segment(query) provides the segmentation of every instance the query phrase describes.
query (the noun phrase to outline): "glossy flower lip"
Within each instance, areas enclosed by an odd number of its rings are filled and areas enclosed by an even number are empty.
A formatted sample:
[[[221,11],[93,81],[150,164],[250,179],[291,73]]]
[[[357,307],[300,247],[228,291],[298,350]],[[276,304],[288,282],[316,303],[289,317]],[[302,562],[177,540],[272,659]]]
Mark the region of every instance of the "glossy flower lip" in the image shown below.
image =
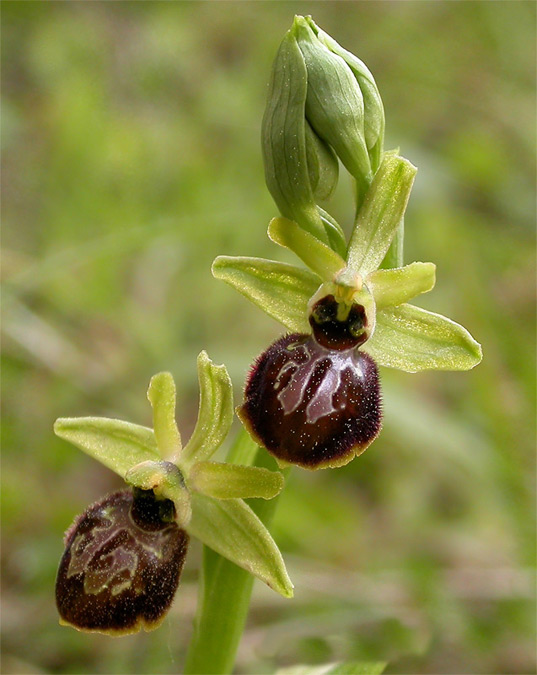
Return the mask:
[[[290,334],[274,342],[256,361],[245,388],[245,402],[238,410],[238,415],[254,439],[263,446],[283,464],[295,464],[308,469],[316,469],[343,466],[365,450],[380,432],[382,412],[378,371],[373,359],[359,349],[329,350],[318,344],[312,336],[301,334]]]
[[[77,518],[65,536],[65,551],[60,562],[56,584],[56,601],[61,623],[86,632],[96,632],[117,636],[135,633],[142,629],[149,631],[159,626],[170,606],[177,589],[188,546],[189,536],[173,520],[173,504],[167,500],[157,500],[151,491],[137,491],[137,497],[130,491],[120,491],[107,496],[91,506]]]

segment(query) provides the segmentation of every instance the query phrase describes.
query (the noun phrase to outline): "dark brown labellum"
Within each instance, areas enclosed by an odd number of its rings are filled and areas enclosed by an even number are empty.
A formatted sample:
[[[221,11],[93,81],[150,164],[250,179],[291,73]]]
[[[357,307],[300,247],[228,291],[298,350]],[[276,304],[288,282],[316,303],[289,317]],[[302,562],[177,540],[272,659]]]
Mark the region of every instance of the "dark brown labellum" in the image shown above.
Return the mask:
[[[341,466],[363,451],[377,436],[381,423],[381,398],[377,367],[372,358],[364,352],[355,349],[341,350],[327,350],[311,336],[291,333],[270,346],[258,359],[252,370],[245,389],[245,401],[239,411],[239,416],[257,442],[265,447],[279,460],[311,469]]]
[[[156,499],[152,491],[136,490],[134,495],[129,491],[121,491],[108,496],[92,505],[78,518],[67,532],[65,538],[66,549],[60,562],[56,584],[56,600],[61,622],[80,630],[119,635],[137,632],[141,628],[152,630],[159,625],[170,606],[177,588],[188,545],[188,534],[173,521],[174,509],[172,501]]]
[[[368,338],[367,329],[367,319],[365,309],[361,304],[354,304],[349,307],[342,303],[338,303],[334,295],[330,294],[319,300],[312,308],[309,320],[316,341],[322,346],[328,349],[345,350],[362,345]]]

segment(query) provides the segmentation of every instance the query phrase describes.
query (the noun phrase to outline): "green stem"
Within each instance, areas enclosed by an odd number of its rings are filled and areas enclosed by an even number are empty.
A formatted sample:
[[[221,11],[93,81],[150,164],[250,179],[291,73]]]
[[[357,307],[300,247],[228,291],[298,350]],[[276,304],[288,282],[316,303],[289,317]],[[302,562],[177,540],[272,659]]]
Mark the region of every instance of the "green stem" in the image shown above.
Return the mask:
[[[186,659],[185,674],[192,675],[224,675],[232,672],[238,647],[247,618],[254,577],[244,570],[207,547],[204,547],[197,614],[194,624],[194,632]],[[258,448],[243,431],[229,455],[227,460],[274,469],[274,461],[265,450]],[[269,526],[275,511],[278,497],[271,500],[255,499],[248,502],[252,508],[265,525]]]
[[[402,218],[399,224],[395,235],[383,261],[380,266],[382,269],[390,269],[404,266],[403,265],[403,257],[404,249],[403,251],[404,237],[404,218]]]

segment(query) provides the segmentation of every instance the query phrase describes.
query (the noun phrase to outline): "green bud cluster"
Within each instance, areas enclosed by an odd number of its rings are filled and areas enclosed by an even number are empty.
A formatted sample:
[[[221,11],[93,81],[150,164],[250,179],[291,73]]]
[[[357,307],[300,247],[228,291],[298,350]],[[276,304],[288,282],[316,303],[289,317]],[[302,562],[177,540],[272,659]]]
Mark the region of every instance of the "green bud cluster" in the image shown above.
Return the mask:
[[[328,200],[337,184],[339,159],[356,181],[358,201],[362,199],[382,159],[384,132],[384,113],[381,98],[372,75],[363,62],[345,49],[317,26],[310,17],[297,16],[282,42],[274,63],[262,131],[263,152],[267,185],[282,215],[290,219],[343,255],[346,249],[345,240],[339,225],[317,205],[317,201]]]

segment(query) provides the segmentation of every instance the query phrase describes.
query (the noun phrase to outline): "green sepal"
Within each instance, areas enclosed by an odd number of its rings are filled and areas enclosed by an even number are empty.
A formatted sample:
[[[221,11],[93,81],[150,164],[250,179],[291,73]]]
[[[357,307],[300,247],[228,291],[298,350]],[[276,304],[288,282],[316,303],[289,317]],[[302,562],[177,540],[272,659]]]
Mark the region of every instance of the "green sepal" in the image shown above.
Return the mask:
[[[282,215],[299,222],[302,227],[324,241],[329,242],[317,209],[309,176],[306,147],[305,114],[305,104],[307,92],[307,73],[305,63],[294,36],[288,31],[281,44],[273,65],[268,98],[262,125],[262,144],[265,172],[266,184]]]
[[[192,512],[190,499],[182,474],[176,465],[167,461],[146,461],[136,465],[127,471],[124,478],[127,483],[142,490],[152,490],[157,497],[173,501],[176,513],[176,521],[180,527],[185,528],[189,523]]]
[[[288,264],[260,258],[220,256],[215,259],[212,268],[213,276],[228,283],[270,316],[280,322],[292,332],[309,332],[310,328],[307,320],[308,302],[321,283],[321,279],[310,271]]]
[[[276,671],[275,675],[382,675],[387,665],[387,662],[343,662],[339,663],[332,663],[316,665],[312,666],[308,665],[298,665],[281,668]]]
[[[199,355],[197,361],[200,392],[200,399],[197,423],[190,439],[180,455],[179,467],[189,467],[193,462],[210,459],[220,446],[229,432],[233,418],[233,395],[231,379],[224,365],[216,365],[211,361],[206,352],[202,351]]]
[[[159,461],[160,456],[153,430],[146,427],[115,419],[95,417],[81,417],[79,418],[59,418],[54,425],[54,431],[57,436],[71,443],[119,475],[124,478],[127,471],[137,464],[148,460]]]
[[[289,578],[281,553],[267,529],[246,503],[239,499],[217,500],[193,491],[191,496],[193,511],[191,521],[187,529],[189,533],[227,559],[251,573],[283,596],[289,598],[293,596],[293,585]]]
[[[381,164],[366,195],[358,214],[348,249],[347,263],[350,268],[364,277],[380,266],[390,246],[405,211],[417,170],[409,161],[393,153],[385,153]]]
[[[173,377],[169,372],[163,372],[152,376],[147,393],[147,397],[153,407],[153,422],[154,432],[160,454],[163,459],[172,462],[177,461],[182,448],[181,437],[175,420],[176,398],[176,389]]]
[[[192,468],[189,475],[189,487],[205,495],[219,499],[244,498],[256,498],[271,499],[281,492],[284,485],[284,478],[280,472],[258,467],[237,465],[217,462],[198,462]]]
[[[294,252],[306,265],[324,281],[331,281],[346,265],[345,260],[331,248],[309,233],[304,230],[295,222],[283,217],[271,219],[268,229],[268,235],[270,239],[279,245],[287,248]]]
[[[366,284],[373,295],[377,310],[402,304],[421,294],[429,291],[434,287],[436,279],[436,266],[432,263],[415,262],[405,266],[392,269],[380,269],[370,273],[366,279]]]
[[[362,349],[371,355],[378,365],[396,368],[410,373],[428,369],[458,371],[471,369],[481,361],[482,357],[481,347],[465,328],[445,317],[408,304],[403,304],[397,307],[388,308],[378,311],[376,319],[376,328],[372,338],[365,343]]]

